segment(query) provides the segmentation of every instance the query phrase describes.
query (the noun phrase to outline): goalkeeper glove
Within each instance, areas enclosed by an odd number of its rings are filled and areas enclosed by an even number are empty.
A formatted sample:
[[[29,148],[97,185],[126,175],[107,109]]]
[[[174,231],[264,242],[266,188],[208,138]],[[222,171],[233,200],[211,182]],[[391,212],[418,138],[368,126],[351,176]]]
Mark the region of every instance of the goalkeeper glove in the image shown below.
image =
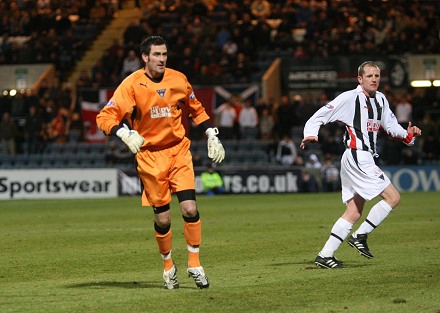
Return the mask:
[[[117,136],[121,138],[124,143],[128,146],[131,151],[135,154],[139,151],[141,147],[144,142],[144,138],[138,134],[139,133],[135,130],[130,130],[126,124],[122,124],[125,126],[121,128],[116,132]]]
[[[225,156],[225,151],[223,146],[217,136],[219,132],[217,128],[208,128],[205,133],[208,137],[207,145],[208,151],[208,156],[213,162],[218,163],[222,162]]]

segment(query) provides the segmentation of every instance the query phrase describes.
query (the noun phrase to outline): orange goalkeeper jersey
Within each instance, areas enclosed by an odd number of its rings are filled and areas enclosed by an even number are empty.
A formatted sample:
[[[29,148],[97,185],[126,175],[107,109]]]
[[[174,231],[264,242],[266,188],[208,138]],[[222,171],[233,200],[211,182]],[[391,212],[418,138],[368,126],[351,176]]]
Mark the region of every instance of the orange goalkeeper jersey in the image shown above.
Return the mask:
[[[105,134],[110,135],[113,127],[119,125],[123,119],[127,120],[131,123],[130,127],[138,132],[145,140],[141,150],[146,149],[152,151],[170,147],[181,141],[185,135],[185,129],[181,121],[182,108],[187,108],[196,126],[210,118],[201,103],[197,99],[191,86],[184,74],[166,67],[162,80],[155,82],[146,75],[144,69],[137,70],[126,78],[116,89],[113,96],[97,116],[97,125]]]

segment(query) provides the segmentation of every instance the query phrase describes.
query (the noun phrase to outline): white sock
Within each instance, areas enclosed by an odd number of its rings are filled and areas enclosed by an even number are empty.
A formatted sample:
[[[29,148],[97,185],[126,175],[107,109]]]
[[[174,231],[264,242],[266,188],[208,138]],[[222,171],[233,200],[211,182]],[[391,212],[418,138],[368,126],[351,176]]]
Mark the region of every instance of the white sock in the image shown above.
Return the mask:
[[[187,245],[187,248],[189,252],[198,253],[199,253],[199,247],[193,247],[189,245]]]
[[[332,257],[334,253],[349,234],[352,228],[353,224],[352,224],[341,217],[336,222],[331,230],[331,234],[329,238],[322,249],[319,254],[322,257]]]
[[[169,253],[165,255],[161,254],[163,260],[169,260],[171,257],[171,250]]]
[[[357,237],[358,234],[368,234],[372,232],[375,228],[381,224],[392,210],[391,206],[383,200],[374,205],[371,209],[366,219],[353,234],[354,237]]]

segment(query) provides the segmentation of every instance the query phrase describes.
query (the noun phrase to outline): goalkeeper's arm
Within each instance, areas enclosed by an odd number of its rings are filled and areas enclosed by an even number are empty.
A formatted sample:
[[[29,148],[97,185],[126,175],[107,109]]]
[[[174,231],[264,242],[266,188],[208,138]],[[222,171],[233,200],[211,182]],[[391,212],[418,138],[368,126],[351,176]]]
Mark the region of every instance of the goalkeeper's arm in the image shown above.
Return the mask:
[[[111,133],[117,136],[128,146],[132,153],[136,154],[136,153],[140,151],[140,149],[144,142],[144,138],[141,136],[139,134],[136,130],[131,130],[124,122],[123,126],[114,126],[112,129]]]
[[[209,123],[206,121],[201,124],[201,125],[205,130],[205,134],[207,135],[208,139],[207,144],[208,152],[208,156],[213,162],[217,163],[221,163],[223,160],[225,156],[225,151],[223,146],[217,136],[219,133],[218,129],[216,127],[214,128],[210,127]]]

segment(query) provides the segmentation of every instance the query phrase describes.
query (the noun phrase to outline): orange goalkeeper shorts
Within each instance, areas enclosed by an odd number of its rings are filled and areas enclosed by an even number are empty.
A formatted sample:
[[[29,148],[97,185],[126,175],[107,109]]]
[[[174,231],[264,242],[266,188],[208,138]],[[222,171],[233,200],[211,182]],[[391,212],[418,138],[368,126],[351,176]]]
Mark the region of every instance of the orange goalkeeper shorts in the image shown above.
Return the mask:
[[[195,189],[195,179],[191,153],[190,152],[190,140],[186,137],[179,143],[172,147],[156,151],[150,151],[144,150],[136,154],[137,166],[137,171],[143,185],[142,198],[142,205],[158,207],[165,205],[171,202],[171,191],[173,193],[185,190]]]

